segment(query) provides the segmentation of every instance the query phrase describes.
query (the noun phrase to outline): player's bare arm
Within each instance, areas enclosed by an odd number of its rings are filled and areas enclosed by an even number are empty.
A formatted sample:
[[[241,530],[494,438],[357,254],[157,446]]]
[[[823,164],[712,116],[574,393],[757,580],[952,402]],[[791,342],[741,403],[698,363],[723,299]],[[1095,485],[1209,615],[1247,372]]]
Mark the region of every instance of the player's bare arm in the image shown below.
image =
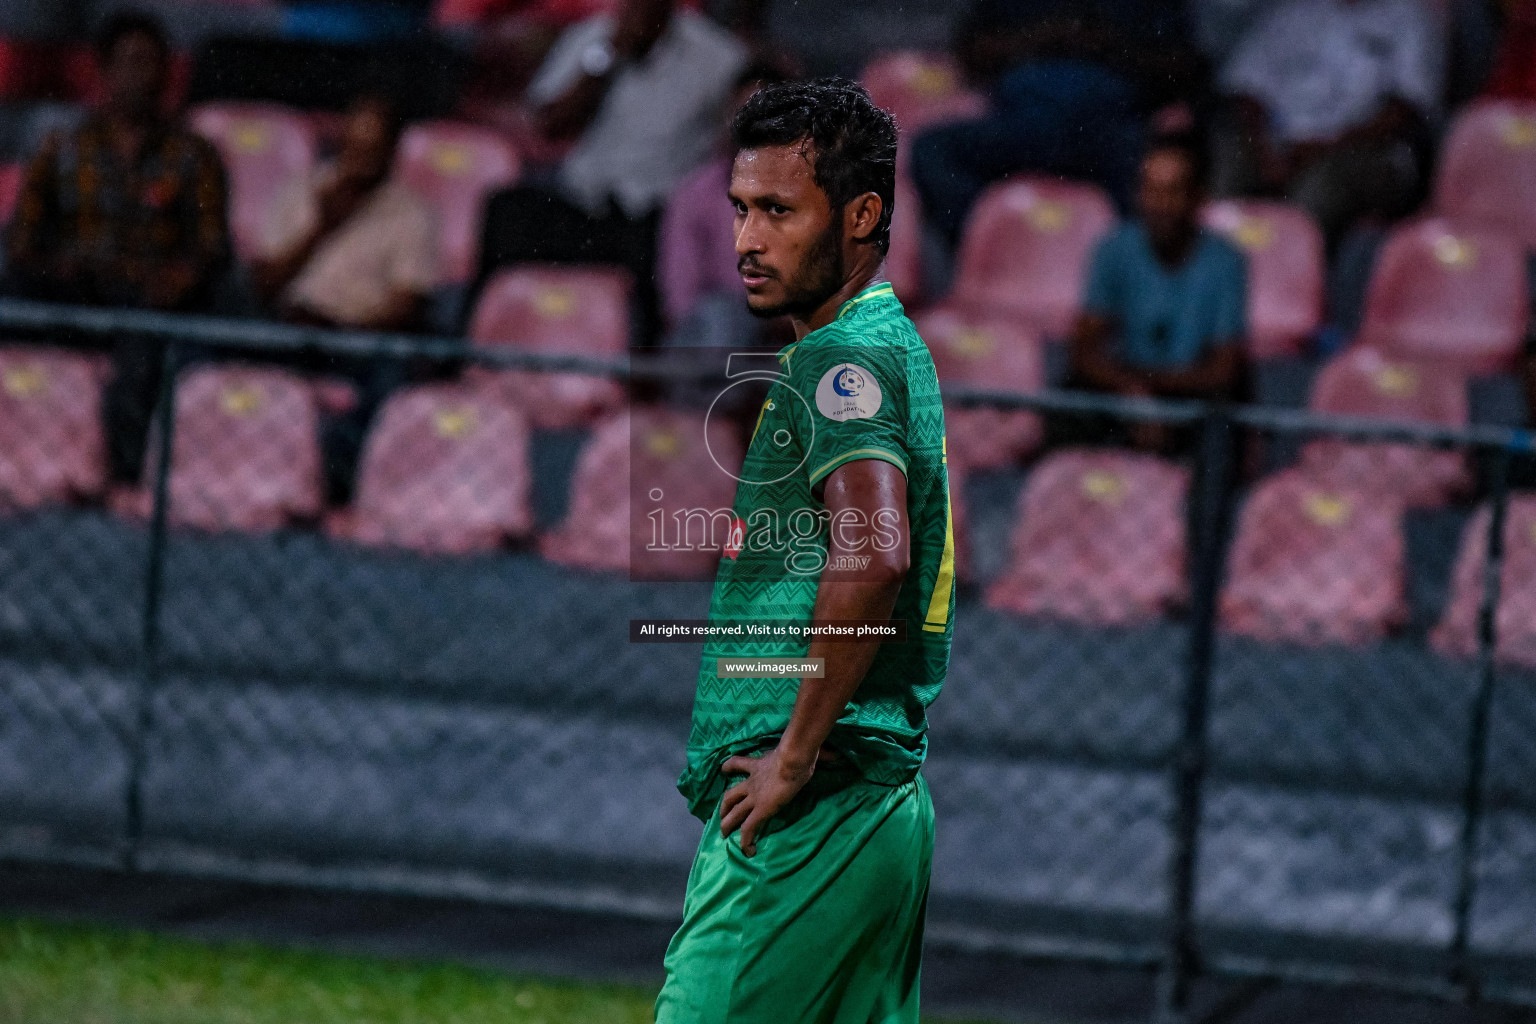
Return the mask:
[[[827,476],[824,499],[831,521],[844,526],[829,531],[829,561],[819,580],[813,621],[889,618],[909,566],[906,478],[896,466],[880,460],[866,459],[848,463]],[[808,657],[824,659],[825,676],[801,680],[791,718],[777,745],[760,757],[734,756],[723,763],[723,773],[747,775],[745,780],[726,790],[721,807],[721,831],[727,836],[740,827],[740,848],[751,857],[762,825],[792,799],[812,776],[822,745],[871,665],[881,641],[833,642],[817,639],[810,644]],[[850,524],[873,524],[880,509],[896,512],[896,544],[873,544],[873,526],[854,527]],[[861,570],[833,568],[854,563],[838,554],[871,554],[872,562]]]

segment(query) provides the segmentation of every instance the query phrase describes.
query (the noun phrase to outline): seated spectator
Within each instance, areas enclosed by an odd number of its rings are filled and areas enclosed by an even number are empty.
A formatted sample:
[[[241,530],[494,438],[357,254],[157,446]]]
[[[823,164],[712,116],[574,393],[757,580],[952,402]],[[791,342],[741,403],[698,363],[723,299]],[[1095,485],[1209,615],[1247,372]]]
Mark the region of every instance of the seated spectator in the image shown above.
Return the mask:
[[[1441,42],[1437,22],[1422,0],[1287,0],[1253,25],[1219,74],[1219,87],[1229,100],[1214,146],[1217,193],[1226,196],[1276,192],[1307,208],[1332,246],[1357,219],[1368,214],[1393,219],[1412,211],[1425,184],[1428,134],[1441,89]]]
[[[705,295],[717,293],[729,294],[744,305],[746,296],[737,267],[735,244],[734,210],[727,198],[732,162],[730,155],[723,152],[688,176],[671,194],[664,214],[660,237],[658,280],[667,328],[675,328]],[[769,64],[753,63],[739,76],[725,122],[760,87],[782,80],[780,73]]]
[[[1240,400],[1245,380],[1243,350],[1246,302],[1246,265],[1242,253],[1224,238],[1200,226],[1199,213],[1204,197],[1202,162],[1197,149],[1186,141],[1164,140],[1153,143],[1142,162],[1138,195],[1139,219],[1126,223],[1100,242],[1094,254],[1082,310],[1071,337],[1069,386],[1127,397],[1200,399],[1219,402]],[[1133,439],[1142,447],[1163,448],[1160,430],[1141,429]]]
[[[389,177],[402,126],[394,103],[384,95],[364,94],[349,105],[336,158],[290,190],[277,204],[261,243],[265,254],[252,267],[257,288],[279,317],[295,324],[383,331],[415,331],[424,327],[429,296],[437,281],[438,242],[435,215],[423,200]],[[302,368],[343,379],[354,385],[357,402],[326,417],[323,430],[328,496],[343,503],[350,494],[356,461],[370,420],[392,390],[406,381],[409,368],[398,360],[358,358],[328,353],[302,362]]]
[[[488,204],[479,284],[499,265],[528,261],[619,264],[635,274],[640,309],[642,343],[654,337],[659,322],[654,277],[660,208],[679,181],[707,157],[717,137],[719,114],[745,61],[745,49],[732,35],[697,13],[674,10],[673,0],[622,0],[613,16],[594,16],[564,32],[528,89],[547,135],[577,140],[549,185],[521,185],[494,195]]]
[[[279,198],[261,243],[263,252],[253,268],[257,288],[283,319],[308,324],[389,331],[418,329],[422,324],[427,301],[437,281],[437,242],[435,216],[428,205],[407,188],[388,178],[401,128],[395,107],[385,96],[369,95],[356,99],[348,109],[337,158]]]
[[[115,17],[105,26],[96,51],[101,64],[105,101],[74,132],[51,134],[28,166],[8,238],[9,265],[17,286],[28,296],[56,301],[166,309],[193,308],[205,299],[228,254],[225,181],[221,161],[211,145],[160,115],[161,104],[168,78],[170,50],[161,28],[150,18],[130,13]]]
[[[954,243],[974,202],[989,184],[1011,173],[1032,172],[1091,180],[1108,190],[1124,212],[1131,207],[1139,155],[1145,143],[1147,112],[1181,97],[1189,85],[1192,66],[1182,42],[1177,5],[1152,0],[1097,4],[1084,0],[979,0],[970,14],[959,43],[960,56],[973,78],[990,91],[990,111],[979,119],[940,126],[917,136],[912,153],[912,173],[930,220]]]
[[[205,304],[229,257],[225,174],[214,147],[161,114],[171,54],[160,25],[144,15],[125,13],[108,20],[97,43],[105,100],[75,131],[50,135],[27,169],[7,240],[7,265],[14,289],[24,296],[51,301],[174,310],[195,309]],[[115,376],[105,399],[110,462],[115,478],[127,480],[138,476],[148,422],[157,397],[163,344],[139,336],[114,343]]]

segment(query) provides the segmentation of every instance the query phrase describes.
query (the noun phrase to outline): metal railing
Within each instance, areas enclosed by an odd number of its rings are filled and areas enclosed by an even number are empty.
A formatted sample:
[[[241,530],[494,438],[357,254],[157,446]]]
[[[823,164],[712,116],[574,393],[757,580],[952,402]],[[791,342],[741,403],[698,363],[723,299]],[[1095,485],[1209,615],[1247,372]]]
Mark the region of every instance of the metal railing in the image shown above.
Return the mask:
[[[1158,1015],[1184,1019],[1199,975],[1378,985],[1448,998],[1536,1004],[1536,831],[1536,788],[1520,780],[1536,759],[1536,673],[1501,655],[1499,628],[1512,462],[1533,452],[1525,432],[1341,419],[1282,409],[946,389],[948,407],[1027,413],[1052,428],[1088,417],[1184,430],[1163,459],[1036,446],[1023,462],[963,474],[971,566],[962,583],[951,677],[933,710],[929,778],[940,816],[930,926],[934,942],[1138,964],[1159,971]],[[676,917],[697,827],[669,786],[680,766],[697,651],[626,643],[628,618],[702,616],[708,586],[651,584],[552,564],[531,542],[469,555],[422,556],[342,540],[313,524],[224,534],[177,525],[177,407],[191,367],[230,351],[280,359],[304,352],[497,370],[564,371],[666,386],[700,374],[675,353],[606,360],[470,348],[461,340],[330,332],[277,325],[0,301],[0,332],[37,343],[133,336],[165,342],[167,355],[145,482],[148,518],[113,514],[101,502],[27,509],[0,516],[0,856]],[[1467,481],[1453,502],[1395,511],[1409,583],[1402,610],[1360,610],[1359,637],[1290,609],[1255,612],[1240,599],[1246,549],[1262,567],[1266,538],[1252,539],[1261,490],[1317,441],[1455,453],[1487,498],[1472,659],[1430,643],[1456,596],[1450,556],[1469,529]],[[539,534],[565,521],[586,434],[558,429],[535,434],[533,471]],[[1060,538],[1047,526],[1018,532],[1056,485],[1103,521],[1099,562],[1031,562]],[[1344,505],[1327,486],[1315,496],[1312,528],[1374,511]],[[1362,561],[1297,586],[1299,608],[1310,594],[1378,571]]]

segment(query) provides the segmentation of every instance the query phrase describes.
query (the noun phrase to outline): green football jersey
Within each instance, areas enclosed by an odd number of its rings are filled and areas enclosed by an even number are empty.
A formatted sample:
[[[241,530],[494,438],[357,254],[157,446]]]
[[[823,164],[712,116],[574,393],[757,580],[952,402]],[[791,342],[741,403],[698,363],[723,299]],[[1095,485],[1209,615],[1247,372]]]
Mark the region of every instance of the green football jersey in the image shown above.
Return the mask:
[[[926,711],[943,684],[948,665],[954,613],[954,543],[950,514],[943,410],[933,359],[887,282],[874,284],[844,304],[835,321],[779,352],[779,370],[764,402],[739,476],[731,540],[721,560],[708,615],[713,625],[750,620],[811,621],[821,571],[827,563],[829,526],[821,492],[826,476],[850,461],[877,458],[897,466],[906,476],[911,565],[897,598],[892,618],[906,622],[906,640],[884,643],[827,740],[872,782],[897,785],[914,778],[926,754]],[[705,643],[684,773],[677,782],[693,813],[707,820],[724,786],[717,767],[731,755],[772,746],[787,726],[800,682],[798,678],[718,678],[718,657],[804,657],[810,640],[787,638],[766,643],[721,639]],[[844,528],[843,537],[896,540],[892,515],[883,525],[879,511],[867,529]]]

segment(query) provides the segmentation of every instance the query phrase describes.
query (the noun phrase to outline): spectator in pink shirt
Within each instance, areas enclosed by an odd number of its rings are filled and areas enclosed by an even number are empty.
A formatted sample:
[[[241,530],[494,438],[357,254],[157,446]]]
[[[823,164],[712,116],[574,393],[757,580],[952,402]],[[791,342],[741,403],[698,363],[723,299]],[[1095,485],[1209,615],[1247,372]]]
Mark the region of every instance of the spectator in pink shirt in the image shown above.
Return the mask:
[[[723,293],[746,298],[737,267],[734,231],[734,210],[726,197],[731,173],[731,157],[721,154],[685,178],[669,197],[659,236],[658,285],[668,328],[675,328],[706,294]],[[758,89],[783,79],[783,75],[767,63],[754,63],[744,70],[737,81],[726,120]]]

